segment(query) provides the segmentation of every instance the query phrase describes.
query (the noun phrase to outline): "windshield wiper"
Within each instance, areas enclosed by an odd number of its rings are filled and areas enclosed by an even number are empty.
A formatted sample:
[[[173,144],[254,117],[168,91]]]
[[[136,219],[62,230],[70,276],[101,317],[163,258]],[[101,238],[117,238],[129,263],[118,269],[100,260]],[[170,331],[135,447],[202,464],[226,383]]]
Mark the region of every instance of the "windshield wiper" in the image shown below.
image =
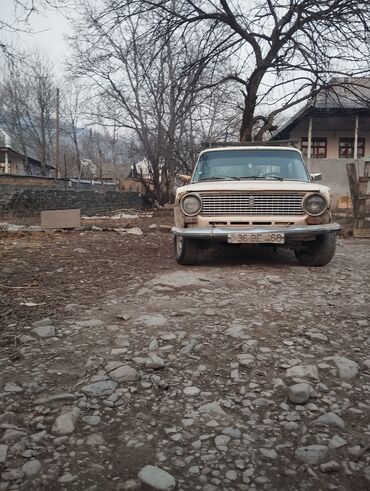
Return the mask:
[[[250,176],[243,176],[238,179],[267,179],[265,180],[271,179],[275,179],[281,181],[282,181],[285,179],[279,176],[273,175],[264,176],[252,175]]]
[[[231,176],[214,176],[212,177],[202,178],[198,179],[198,181],[215,180],[240,180],[240,178],[239,177]]]

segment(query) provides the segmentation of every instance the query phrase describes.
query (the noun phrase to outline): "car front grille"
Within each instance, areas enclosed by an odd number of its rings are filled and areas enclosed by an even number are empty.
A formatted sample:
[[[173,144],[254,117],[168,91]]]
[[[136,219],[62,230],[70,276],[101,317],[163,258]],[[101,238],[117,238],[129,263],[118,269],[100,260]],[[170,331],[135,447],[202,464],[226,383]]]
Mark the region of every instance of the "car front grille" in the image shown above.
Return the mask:
[[[198,193],[201,196],[203,205],[201,215],[209,217],[220,216],[295,216],[305,215],[302,206],[302,200],[306,193],[302,192],[288,192],[274,193],[270,192],[256,193],[244,192],[232,193],[219,192],[221,193],[208,192]]]

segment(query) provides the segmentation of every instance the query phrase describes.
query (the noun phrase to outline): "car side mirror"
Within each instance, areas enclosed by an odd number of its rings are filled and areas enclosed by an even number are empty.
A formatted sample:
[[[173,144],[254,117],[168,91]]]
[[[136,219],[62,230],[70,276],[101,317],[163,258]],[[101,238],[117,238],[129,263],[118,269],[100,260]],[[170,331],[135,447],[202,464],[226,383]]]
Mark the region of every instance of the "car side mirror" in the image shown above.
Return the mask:
[[[314,182],[321,181],[322,179],[322,173],[312,173],[311,175],[310,173],[311,181]]]
[[[190,181],[192,177],[193,176],[185,175],[181,175],[183,174],[179,175],[178,174],[179,179],[185,184],[189,182],[190,182]]]

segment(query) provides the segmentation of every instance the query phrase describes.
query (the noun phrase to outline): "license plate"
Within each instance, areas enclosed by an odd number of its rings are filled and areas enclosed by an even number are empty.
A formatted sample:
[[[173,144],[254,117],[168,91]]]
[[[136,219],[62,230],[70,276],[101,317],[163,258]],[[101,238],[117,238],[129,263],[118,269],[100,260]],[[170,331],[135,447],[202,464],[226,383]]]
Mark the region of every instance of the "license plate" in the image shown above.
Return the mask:
[[[285,240],[284,233],[242,233],[238,234],[228,234],[228,243],[235,243],[233,244],[244,243],[248,244],[251,243],[260,243],[283,244]]]

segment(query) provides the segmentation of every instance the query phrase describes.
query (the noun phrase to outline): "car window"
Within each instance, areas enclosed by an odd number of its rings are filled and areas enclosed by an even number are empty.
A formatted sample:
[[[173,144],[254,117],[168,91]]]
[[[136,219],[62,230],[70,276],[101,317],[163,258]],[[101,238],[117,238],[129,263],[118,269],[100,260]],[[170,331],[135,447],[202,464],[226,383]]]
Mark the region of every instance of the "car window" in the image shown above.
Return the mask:
[[[203,153],[199,159],[193,177],[193,182],[206,179],[221,178],[248,179],[248,177],[262,178],[269,179],[280,178],[286,180],[294,180],[309,181],[309,176],[307,172],[301,156],[298,152],[287,150],[221,150],[219,151],[212,151]]]

